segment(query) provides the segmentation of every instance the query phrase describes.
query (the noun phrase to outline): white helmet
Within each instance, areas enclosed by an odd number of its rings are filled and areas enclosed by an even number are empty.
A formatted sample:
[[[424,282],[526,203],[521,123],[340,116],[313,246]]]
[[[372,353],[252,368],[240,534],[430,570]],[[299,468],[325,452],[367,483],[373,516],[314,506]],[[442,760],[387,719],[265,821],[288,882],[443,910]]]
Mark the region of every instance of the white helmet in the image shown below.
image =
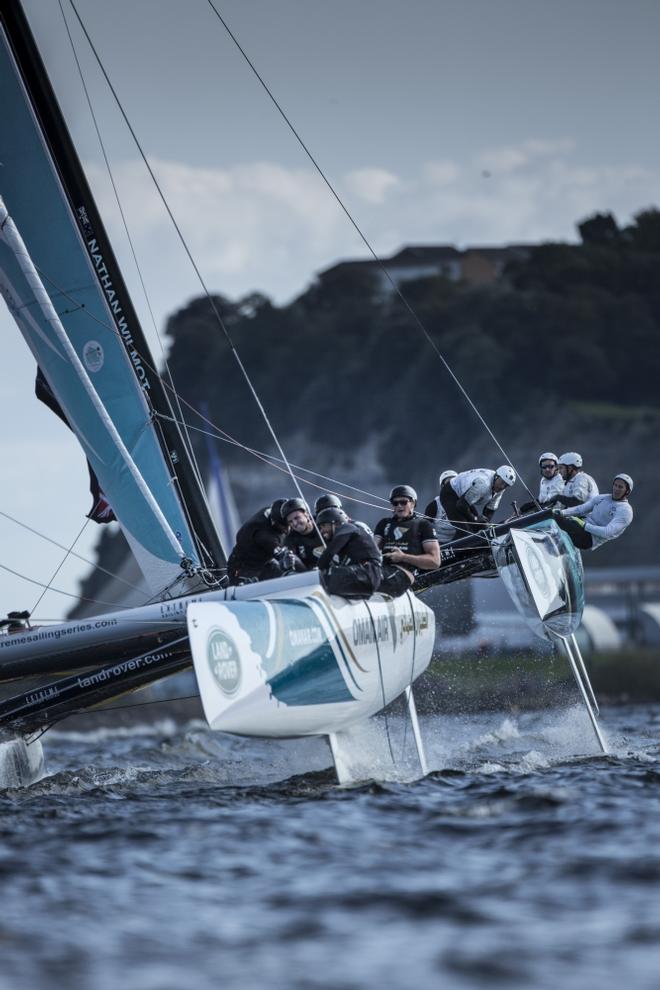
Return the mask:
[[[496,470],[495,474],[504,481],[506,485],[510,487],[514,485],[516,481],[516,472],[510,465],[502,465]]]
[[[559,464],[567,466],[571,466],[579,469],[582,468],[583,462],[581,455],[576,452],[566,452],[559,457]]]
[[[633,480],[630,476],[624,473],[620,473],[615,476],[613,480],[622,480],[628,487],[629,493],[631,493],[633,489],[634,485]]]
[[[452,478],[457,477],[457,472],[453,470],[445,470],[440,474],[439,479],[439,488],[442,488],[443,483],[447,480]]]
[[[556,454],[552,452],[545,452],[540,455],[539,460],[539,466],[544,462],[542,461],[550,460],[554,461],[556,465],[558,462],[558,458]]]

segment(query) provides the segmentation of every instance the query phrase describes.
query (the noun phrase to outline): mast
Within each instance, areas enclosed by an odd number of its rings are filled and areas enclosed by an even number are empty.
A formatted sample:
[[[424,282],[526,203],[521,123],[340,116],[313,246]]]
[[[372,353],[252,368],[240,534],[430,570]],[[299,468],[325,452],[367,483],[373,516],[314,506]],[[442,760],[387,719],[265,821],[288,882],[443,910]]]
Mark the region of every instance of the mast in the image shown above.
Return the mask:
[[[188,449],[160,376],[155,372],[147,342],[61,111],[19,0],[3,0],[0,10],[1,23],[42,137],[67,199],[71,217],[84,244],[93,271],[128,357],[128,362],[155,420],[157,437],[170,475],[181,496],[180,500],[196,544],[200,563],[208,567],[222,567],[226,561],[225,553],[212,520]]]

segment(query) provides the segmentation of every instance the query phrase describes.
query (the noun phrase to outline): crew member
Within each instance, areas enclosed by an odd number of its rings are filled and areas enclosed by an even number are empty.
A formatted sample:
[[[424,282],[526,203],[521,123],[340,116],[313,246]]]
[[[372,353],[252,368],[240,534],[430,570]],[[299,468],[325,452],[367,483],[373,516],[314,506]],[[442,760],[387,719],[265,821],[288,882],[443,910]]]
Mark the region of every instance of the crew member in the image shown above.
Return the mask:
[[[506,488],[513,486],[516,480],[516,472],[510,465],[502,465],[496,470],[481,468],[465,471],[452,478],[440,493],[440,499],[449,520],[459,528],[474,530],[490,522],[501,501],[502,495]]]
[[[633,480],[629,475],[621,473],[614,477],[611,495],[596,495],[579,505],[559,510],[554,517],[558,525],[569,534],[575,546],[581,549],[595,549],[607,542],[620,536],[633,520],[633,510],[628,498],[633,489]]]
[[[377,523],[374,533],[375,542],[383,552],[383,579],[380,590],[394,597],[404,594],[414,581],[417,570],[434,570],[440,566],[440,549],[437,536],[432,522],[415,514],[417,495],[412,486],[400,485],[392,489],[389,499],[393,507],[393,515],[383,518]]]
[[[316,518],[321,511],[326,508],[342,508],[342,501],[335,495],[330,493],[326,493],[319,496],[314,503],[314,517]]]
[[[341,501],[336,495],[330,493],[319,496],[316,500],[314,506],[314,518],[316,519],[321,511],[326,508],[337,508],[343,510],[348,521],[353,522],[359,527],[365,530],[369,535],[373,536],[373,533],[368,524],[360,520],[355,520],[346,514]]]
[[[541,475],[539,488],[538,505],[534,502],[527,502],[521,506],[521,512],[525,513],[549,507],[555,504],[557,500],[557,496],[562,494],[564,489],[564,480],[559,470],[559,458],[553,452],[545,452],[539,456],[539,466]]]
[[[299,498],[294,498],[287,501],[282,508],[282,514],[289,528],[289,532],[285,538],[284,545],[293,552],[300,564],[299,570],[312,570],[318,566],[318,560],[324,548],[324,543],[305,502]]]
[[[319,559],[318,565],[324,587],[328,593],[347,597],[368,598],[378,589],[382,578],[381,554],[373,538],[354,522],[348,521],[342,510],[335,507],[322,509],[317,518],[317,524],[327,545]]]
[[[456,530],[452,523],[448,520],[447,514],[442,504],[440,497],[444,487],[448,485],[451,479],[457,477],[457,472],[453,470],[444,470],[439,477],[439,495],[428,504],[425,510],[425,516],[433,520],[435,530],[439,541],[441,545],[454,539],[456,535]]]
[[[565,507],[570,507],[582,504],[600,493],[594,478],[582,470],[583,460],[580,454],[576,452],[566,452],[559,457],[558,469],[565,482],[563,492],[556,497],[556,501]]]
[[[235,585],[275,576],[277,559],[283,552],[283,542],[288,527],[281,511],[288,499],[281,498],[276,500],[269,506],[261,509],[243,524],[237,532],[236,543],[227,561],[227,573],[230,583]]]

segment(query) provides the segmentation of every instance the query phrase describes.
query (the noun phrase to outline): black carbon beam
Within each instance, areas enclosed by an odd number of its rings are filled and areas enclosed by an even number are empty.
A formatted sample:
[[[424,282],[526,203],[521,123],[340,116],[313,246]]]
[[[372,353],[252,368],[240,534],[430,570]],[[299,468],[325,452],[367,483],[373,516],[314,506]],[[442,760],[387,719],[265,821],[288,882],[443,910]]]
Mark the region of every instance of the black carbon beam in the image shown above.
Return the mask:
[[[192,663],[188,636],[184,635],[165,646],[160,645],[148,652],[108,665],[54,680],[26,691],[0,702],[0,732],[9,729],[21,735],[43,729],[80,710],[86,710],[157,680],[188,668]]]
[[[485,528],[482,532],[472,534],[450,542],[441,546],[441,564],[439,568],[419,574],[414,582],[413,591],[418,594],[433,586],[451,583],[474,575],[492,570],[495,566],[490,546],[492,540],[507,533],[512,529],[524,529],[552,517],[552,509],[546,509],[525,515],[500,524]]]

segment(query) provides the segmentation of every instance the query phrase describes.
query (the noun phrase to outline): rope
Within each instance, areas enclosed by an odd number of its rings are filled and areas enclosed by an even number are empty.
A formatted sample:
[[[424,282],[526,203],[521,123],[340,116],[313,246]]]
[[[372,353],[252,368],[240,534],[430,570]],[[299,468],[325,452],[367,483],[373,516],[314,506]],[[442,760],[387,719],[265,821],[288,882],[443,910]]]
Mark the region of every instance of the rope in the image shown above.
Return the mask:
[[[77,601],[84,601],[108,607],[114,609],[120,610],[124,608],[131,608],[135,606],[121,606],[114,602],[112,603],[75,594],[58,589],[31,578],[5,565],[0,563],[0,568],[9,573],[39,587],[74,599]]]
[[[82,526],[70,547],[66,551],[64,556],[59,564],[51,576],[47,585],[45,585],[30,613],[33,614],[50,588],[53,581],[66,562],[78,540],[86,528],[90,518],[86,518]]]
[[[116,574],[70,549],[69,554],[79,560],[102,572],[130,588],[142,593],[143,589],[127,581]],[[67,550],[65,546],[5,512],[0,509],[0,516],[1,516],[13,522],[20,527],[62,550]]]
[[[398,285],[345,204],[332,183],[317,161],[268,85],[214,4],[213,0],[207,0],[209,5],[254,75],[262,87],[316,171],[391,286],[393,293],[397,296],[412,319],[424,336],[480,422],[508,463],[513,465],[512,459],[490,428],[477,407],[438,347],[424,324]],[[530,497],[535,498],[517,468],[518,476]]]

